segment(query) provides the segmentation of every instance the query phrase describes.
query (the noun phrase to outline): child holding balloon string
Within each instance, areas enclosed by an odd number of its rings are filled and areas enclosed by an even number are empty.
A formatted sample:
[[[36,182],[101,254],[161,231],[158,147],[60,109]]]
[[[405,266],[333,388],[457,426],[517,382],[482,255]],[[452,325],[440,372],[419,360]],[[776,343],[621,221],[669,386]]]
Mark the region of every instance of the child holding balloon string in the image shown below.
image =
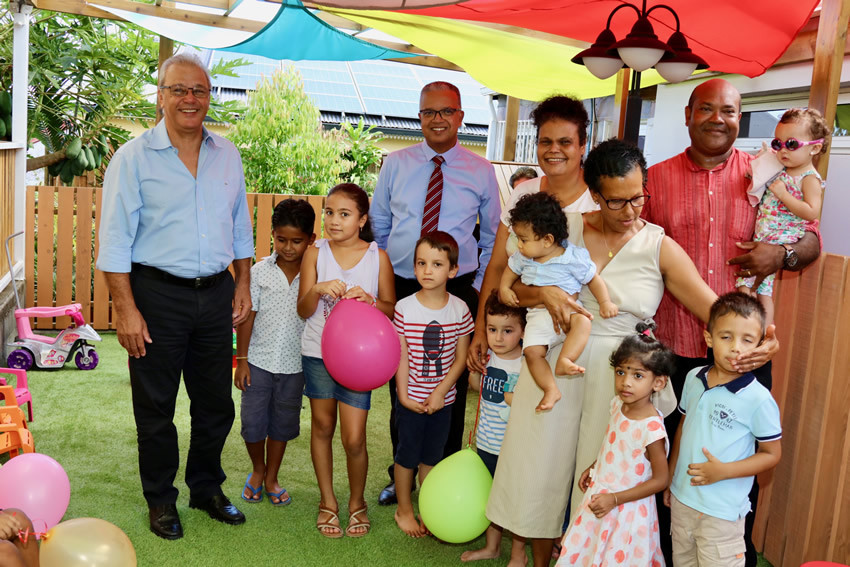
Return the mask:
[[[402,299],[396,304],[393,320],[401,343],[401,360],[396,375],[397,403],[395,415],[399,441],[394,460],[394,475],[398,505],[394,518],[400,529],[416,539],[428,534],[427,528],[414,514],[411,496],[415,468],[419,469],[420,486],[431,470],[442,458],[451,423],[451,408],[456,396],[455,383],[465,369],[466,353],[474,327],[473,319],[465,302],[447,291],[447,283],[458,271],[458,246],[453,236],[441,231],[433,231],[421,237],[416,245],[414,255],[414,274],[421,288],[418,292]]]
[[[522,347],[521,342],[526,321],[526,308],[508,306],[499,302],[498,291],[494,290],[485,303],[486,329],[488,348],[485,374],[469,373],[470,388],[480,392],[480,408],[476,432],[476,448],[478,453],[491,475],[495,475],[496,467],[509,416],[511,402],[522,364]],[[485,533],[485,547],[463,552],[461,556],[461,562],[500,558],[503,528],[491,522]],[[511,558],[508,566],[526,565],[525,539],[514,534],[512,538]]]
[[[276,204],[272,217],[273,254],[259,261],[252,267],[250,287],[252,306],[248,319],[237,327],[237,364],[234,374],[234,384],[241,392],[241,433],[254,469],[245,482],[241,498],[250,503],[262,502],[264,488],[272,505],[279,506],[290,504],[291,496],[279,485],[278,476],[287,443],[300,435],[301,398],[304,387],[301,359],[301,337],[305,321],[296,313],[302,257],[314,240],[315,213],[308,201],[290,198]]]
[[[665,565],[660,547],[656,506],[654,495],[667,487],[669,476],[667,460],[668,441],[662,415],[653,404],[653,395],[662,391],[674,370],[674,353],[650,334],[654,324],[638,323],[636,334],[626,337],[610,357],[614,371],[616,396],[611,401],[611,416],[597,460],[580,475],[579,487],[585,494],[580,508],[563,538],[558,566],[595,564]]]
[[[311,456],[321,496],[316,527],[323,536],[336,539],[344,536],[339,519],[339,507],[333,487],[333,464],[332,441],[339,419],[343,446],[346,454],[350,494],[349,501],[349,522],[345,533],[351,537],[363,537],[370,529],[364,493],[368,466],[366,442],[366,424],[372,393],[352,390],[334,381],[322,361],[321,338],[326,320],[335,304],[341,299],[351,298],[374,305],[388,317],[392,317],[395,295],[392,267],[388,256],[373,242],[368,218],[369,202],[367,194],[357,184],[345,183],[334,187],[328,192],[324,210],[324,230],[328,238],[318,240],[305,252],[302,264],[297,313],[306,320],[302,341],[302,364],[305,380],[304,394],[311,400]],[[356,330],[352,329],[352,340],[356,340]]]
[[[32,522],[23,511],[16,509],[0,509],[0,566],[7,567],[39,567],[39,549]]]

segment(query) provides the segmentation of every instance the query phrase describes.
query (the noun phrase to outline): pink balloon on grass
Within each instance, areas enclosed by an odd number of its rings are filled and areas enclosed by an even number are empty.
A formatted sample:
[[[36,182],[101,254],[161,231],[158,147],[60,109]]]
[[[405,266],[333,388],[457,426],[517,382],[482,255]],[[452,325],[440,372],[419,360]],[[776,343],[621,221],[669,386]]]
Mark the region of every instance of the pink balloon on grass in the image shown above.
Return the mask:
[[[68,507],[70,496],[70,484],[67,474],[59,463],[49,456],[38,453],[26,453],[13,458],[0,468],[0,508],[18,508],[25,512],[32,521],[37,530],[51,528],[60,522]]]
[[[379,387],[388,382],[398,369],[401,351],[398,335],[391,321],[377,308],[354,299],[345,299],[335,305],[325,324],[321,344],[323,362],[331,376],[342,385],[356,391],[369,391]]]

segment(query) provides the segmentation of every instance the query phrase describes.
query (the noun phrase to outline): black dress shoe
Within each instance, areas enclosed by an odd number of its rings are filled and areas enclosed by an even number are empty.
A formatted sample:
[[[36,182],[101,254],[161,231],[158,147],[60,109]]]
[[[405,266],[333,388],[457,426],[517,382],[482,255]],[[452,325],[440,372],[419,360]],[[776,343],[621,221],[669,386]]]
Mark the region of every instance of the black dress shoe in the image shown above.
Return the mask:
[[[231,503],[227,497],[222,494],[217,494],[208,499],[201,501],[190,499],[189,507],[206,511],[210,517],[218,521],[233,525],[243,524],[245,521],[245,515],[240,511]]]
[[[169,540],[175,540],[183,537],[183,531],[178,512],[175,504],[162,504],[164,505],[153,506],[149,508],[149,512],[150,528],[153,533],[162,538]]]
[[[385,506],[390,505],[397,504],[397,498],[396,493],[395,486],[394,482],[390,482],[380,493],[378,500],[379,505]]]

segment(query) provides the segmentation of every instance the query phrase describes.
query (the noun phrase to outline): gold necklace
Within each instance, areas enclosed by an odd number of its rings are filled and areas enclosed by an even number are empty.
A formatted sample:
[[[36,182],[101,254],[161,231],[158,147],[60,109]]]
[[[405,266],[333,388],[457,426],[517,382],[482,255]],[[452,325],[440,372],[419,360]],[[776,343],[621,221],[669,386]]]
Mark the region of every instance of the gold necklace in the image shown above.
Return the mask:
[[[604,228],[604,219],[600,219],[601,222],[602,234],[605,245],[608,250],[608,256],[609,258],[613,258],[614,253],[608,244],[607,241]]]

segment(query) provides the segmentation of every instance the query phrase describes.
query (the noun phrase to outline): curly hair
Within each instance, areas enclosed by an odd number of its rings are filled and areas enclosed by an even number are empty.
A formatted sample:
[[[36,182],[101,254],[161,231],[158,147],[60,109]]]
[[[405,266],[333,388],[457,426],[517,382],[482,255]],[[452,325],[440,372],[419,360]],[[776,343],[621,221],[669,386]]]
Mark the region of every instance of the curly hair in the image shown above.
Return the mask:
[[[309,235],[313,234],[315,222],[315,212],[310,204],[304,199],[289,198],[280,202],[275,206],[272,217],[272,228],[276,229],[281,227],[290,226],[298,229],[305,234]]]
[[[805,122],[808,126],[810,135],[812,140],[824,139],[819,155],[827,152],[828,142],[828,138],[832,131],[829,127],[821,112],[813,108],[791,108],[786,111],[779,120],[779,123],[788,124],[786,123]]]
[[[485,315],[513,317],[518,318],[523,329],[526,327],[526,317],[527,309],[523,307],[514,307],[506,305],[500,301],[497,290],[495,288],[485,302]]]
[[[748,294],[740,292],[731,292],[720,296],[711,307],[707,327],[710,334],[717,319],[730,313],[745,318],[749,318],[755,316],[760,323],[762,334],[764,334],[766,323],[766,314],[764,309],[760,302],[754,297]]]
[[[539,192],[522,196],[508,214],[511,226],[522,222],[528,224],[539,239],[551,234],[555,242],[559,244],[569,236],[566,217],[557,198],[547,193]]]
[[[636,167],[640,168],[645,185],[647,180],[647,167],[645,159],[640,149],[632,143],[612,138],[601,143],[590,151],[584,163],[584,179],[589,188],[597,194],[601,194],[601,183],[603,177],[624,177]]]
[[[560,119],[574,123],[578,129],[580,145],[585,145],[587,138],[587,129],[589,122],[588,113],[582,101],[576,98],[565,95],[556,95],[548,98],[539,103],[529,115],[538,131],[543,124],[555,119]]]
[[[672,350],[654,337],[653,332],[657,326],[651,321],[642,321],[637,324],[636,333],[625,337],[617,348],[611,355],[609,360],[612,367],[621,366],[631,359],[636,359],[655,375],[670,376],[675,372],[675,356]]]

